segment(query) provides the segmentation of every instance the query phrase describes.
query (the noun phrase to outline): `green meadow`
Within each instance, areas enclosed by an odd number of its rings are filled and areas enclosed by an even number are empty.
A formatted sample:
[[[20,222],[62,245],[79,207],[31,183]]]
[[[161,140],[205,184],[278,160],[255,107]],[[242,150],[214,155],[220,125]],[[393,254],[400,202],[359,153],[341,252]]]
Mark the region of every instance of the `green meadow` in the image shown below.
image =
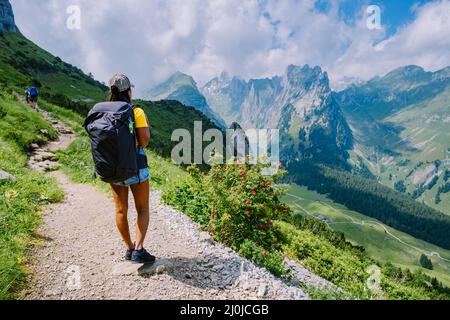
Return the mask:
[[[366,250],[370,257],[382,263],[390,262],[396,266],[413,270],[419,269],[429,276],[435,277],[448,287],[450,284],[450,251],[415,238],[407,234],[393,229],[378,221],[351,210],[342,205],[335,203],[325,196],[309,190],[305,187],[296,185],[289,185],[287,195],[285,195],[283,200],[289,204],[294,212],[319,219],[321,219],[327,223],[329,227],[338,232],[342,232],[349,241],[355,244],[363,246]],[[429,255],[434,267],[434,270],[428,270],[421,267],[419,263],[419,258],[422,253]],[[438,253],[442,259],[436,256]]]

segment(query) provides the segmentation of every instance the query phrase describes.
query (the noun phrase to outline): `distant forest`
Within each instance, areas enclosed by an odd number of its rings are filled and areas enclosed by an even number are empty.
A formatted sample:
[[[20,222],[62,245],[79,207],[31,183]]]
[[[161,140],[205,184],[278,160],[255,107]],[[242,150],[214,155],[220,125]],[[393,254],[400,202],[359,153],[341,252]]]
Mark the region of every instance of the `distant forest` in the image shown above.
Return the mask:
[[[301,162],[291,165],[287,168],[290,173],[286,179],[286,182],[303,185],[322,194],[327,194],[331,199],[365,215],[376,219],[396,229],[407,233],[415,237],[439,246],[446,249],[450,249],[450,216],[444,214],[412,199],[408,196],[380,184],[375,181],[356,176],[349,173],[309,162]]]

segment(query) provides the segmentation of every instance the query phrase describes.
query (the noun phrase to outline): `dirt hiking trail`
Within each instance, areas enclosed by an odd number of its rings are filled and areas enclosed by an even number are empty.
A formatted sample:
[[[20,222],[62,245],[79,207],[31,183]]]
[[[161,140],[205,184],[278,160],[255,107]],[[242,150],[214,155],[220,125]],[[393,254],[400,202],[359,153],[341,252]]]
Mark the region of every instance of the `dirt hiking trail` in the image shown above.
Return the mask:
[[[59,131],[59,139],[34,150],[30,157],[29,166],[35,170],[46,171],[57,179],[65,194],[63,202],[48,206],[43,215],[43,223],[37,232],[42,239],[42,244],[31,249],[31,273],[28,287],[18,294],[20,299],[60,299],[64,300],[81,299],[283,299],[308,299],[306,292],[297,286],[301,282],[314,287],[328,287],[329,283],[298,265],[294,267],[297,281],[278,279],[267,271],[240,257],[233,251],[216,242],[195,223],[186,216],[170,207],[162,204],[160,200],[161,193],[157,191],[151,193],[151,208],[150,225],[145,246],[159,260],[152,266],[139,265],[124,261],[125,248],[115,225],[115,212],[113,202],[109,195],[90,185],[74,184],[62,171],[54,171],[59,165],[54,160],[54,151],[66,148],[76,136],[71,129],[41,110],[44,116]],[[136,213],[130,192],[129,221],[133,235]]]

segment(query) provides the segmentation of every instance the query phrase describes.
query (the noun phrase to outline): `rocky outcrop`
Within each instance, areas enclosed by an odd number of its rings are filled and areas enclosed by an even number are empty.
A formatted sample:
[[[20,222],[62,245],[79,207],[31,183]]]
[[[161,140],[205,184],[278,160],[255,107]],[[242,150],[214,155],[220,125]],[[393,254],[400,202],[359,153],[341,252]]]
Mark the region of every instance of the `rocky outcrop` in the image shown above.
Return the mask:
[[[352,133],[338,105],[333,98],[329,83],[328,74],[318,67],[290,65],[283,76],[245,81],[237,78],[230,79],[227,74],[223,74],[207,83],[202,90],[211,109],[218,114],[228,123],[237,122],[245,129],[252,128],[280,129],[281,149],[281,157],[284,162],[296,161],[302,159],[309,159],[335,166],[346,167],[347,157],[347,150],[351,148],[352,142]]]
[[[7,172],[6,172],[2,170],[0,170],[0,181],[3,180],[15,180],[16,178],[12,175]]]
[[[17,32],[17,28],[15,24],[14,16],[11,4],[10,4],[9,0],[0,0],[0,31],[6,30],[9,31],[13,32]]]

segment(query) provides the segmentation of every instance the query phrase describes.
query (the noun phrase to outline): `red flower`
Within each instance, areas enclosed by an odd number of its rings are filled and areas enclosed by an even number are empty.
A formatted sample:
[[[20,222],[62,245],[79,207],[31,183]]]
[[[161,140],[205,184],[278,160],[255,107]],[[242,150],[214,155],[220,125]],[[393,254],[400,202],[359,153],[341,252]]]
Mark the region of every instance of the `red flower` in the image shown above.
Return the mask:
[[[248,200],[244,203],[247,205],[251,205],[251,201],[249,200]]]
[[[248,215],[251,215],[251,211],[249,210],[248,210],[244,212]]]
[[[270,226],[274,225],[273,224],[273,221],[269,221],[267,225]]]
[[[245,171],[244,170],[240,170],[239,173],[240,175],[244,175]]]
[[[251,191],[251,195],[254,196],[258,195],[257,194],[257,192],[258,191],[255,190]]]
[[[267,255],[268,251],[267,253],[267,250],[263,249],[265,250],[262,250],[262,254],[265,255]]]
[[[262,231],[265,227],[265,225],[263,224],[262,225],[261,223],[260,228]]]
[[[289,213],[289,210],[284,210],[284,213],[287,214]]]
[[[263,183],[262,181],[260,184],[261,187],[264,187],[265,185],[264,181]]]
[[[267,186],[270,186],[272,184],[269,182],[267,182]]]
[[[258,248],[260,244],[259,243],[259,242],[256,242],[255,244]]]
[[[216,175],[217,176],[214,176],[215,181],[216,180],[220,178]]]

